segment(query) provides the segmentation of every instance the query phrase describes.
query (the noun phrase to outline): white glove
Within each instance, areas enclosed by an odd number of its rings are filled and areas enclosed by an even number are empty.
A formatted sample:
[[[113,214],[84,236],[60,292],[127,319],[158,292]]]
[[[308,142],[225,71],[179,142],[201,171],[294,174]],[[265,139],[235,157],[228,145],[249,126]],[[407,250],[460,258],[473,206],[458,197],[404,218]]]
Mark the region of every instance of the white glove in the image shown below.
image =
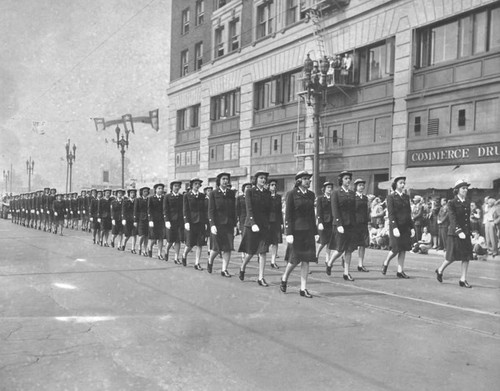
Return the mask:
[[[46,213],[49,214],[50,214],[50,211],[48,209]]]
[[[257,224],[253,224],[251,228],[252,230],[252,232],[259,232],[260,230]]]
[[[400,232],[398,228],[394,228],[393,231],[393,235],[396,237],[400,237]]]
[[[126,221],[124,218],[122,221],[122,225],[126,226],[124,225],[126,225]]]
[[[97,221],[99,223],[101,223],[101,218],[98,218]]]
[[[58,216],[58,213],[56,212],[54,212],[54,216]]]
[[[84,211],[82,211],[83,214],[87,214],[86,213],[85,209]]]
[[[292,235],[287,235],[286,238],[286,242],[289,244],[293,244],[294,240],[294,236]]]
[[[136,221],[135,223],[134,221],[133,226],[137,228],[138,227],[138,223]]]
[[[90,222],[93,222],[93,217],[90,217],[89,221],[90,219]]]
[[[33,209],[31,209],[31,213],[34,213],[36,211]]]
[[[41,213],[44,213],[44,209],[41,209]]]
[[[216,226],[212,226],[211,228],[211,232],[213,235],[217,235],[217,230]]]
[[[412,228],[411,231],[411,236],[412,238],[415,237],[415,229]]]
[[[318,241],[319,239],[319,235],[315,235],[315,241]]]
[[[152,228],[154,227],[154,222],[152,221],[149,222],[149,227]]]
[[[344,230],[343,226],[339,226],[338,225],[337,230],[340,234],[344,234]]]
[[[165,227],[168,229],[171,229],[171,225],[170,221],[166,221],[165,223]]]
[[[70,214],[73,214],[73,211],[71,211]]]
[[[190,229],[190,224],[188,223],[186,223],[184,224],[185,230],[189,231]]]
[[[35,213],[38,215],[41,213],[38,211]]]
[[[465,233],[461,232],[458,234],[458,237],[461,239],[465,239],[466,237]]]
[[[112,225],[116,225],[116,222],[113,218],[112,221]]]
[[[322,223],[319,223],[318,226],[318,230],[322,231],[323,229],[324,231],[324,227]]]

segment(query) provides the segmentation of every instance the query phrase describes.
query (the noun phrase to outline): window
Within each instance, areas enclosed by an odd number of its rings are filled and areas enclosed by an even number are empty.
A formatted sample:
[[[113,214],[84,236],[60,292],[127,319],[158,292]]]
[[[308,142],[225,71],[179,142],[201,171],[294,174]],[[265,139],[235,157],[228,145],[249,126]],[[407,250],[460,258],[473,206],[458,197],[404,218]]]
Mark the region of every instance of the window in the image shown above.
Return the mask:
[[[258,39],[267,36],[273,32],[273,1],[267,1],[257,7],[257,34],[256,38]]]
[[[232,0],[214,0],[214,9],[218,9],[224,6]]]
[[[187,50],[185,50],[181,52],[181,77],[184,76],[186,76],[189,72],[189,51]]]
[[[240,109],[240,90],[238,89],[211,98],[211,120],[218,120],[233,117],[239,115]]]
[[[181,34],[183,34],[183,35],[189,32],[190,12],[188,7],[187,9],[186,9],[182,11],[181,20]]]
[[[239,49],[240,45],[240,35],[239,37],[240,27],[239,18],[237,18],[232,20],[229,24],[229,43],[230,41],[229,51],[234,51]]]
[[[187,113],[188,115],[187,109],[182,109],[177,111],[177,131],[181,131],[186,129],[187,119]]]
[[[200,70],[202,66],[203,62],[203,42],[198,42],[200,43],[195,44],[195,54],[194,52],[195,57],[194,70]]]
[[[286,19],[286,24],[287,26],[292,24],[296,22],[297,21],[298,9],[298,0],[287,0]]]
[[[271,154],[279,154],[281,153],[280,142],[281,137],[279,136],[275,136],[271,138]]]
[[[414,130],[414,135],[416,136],[420,136],[421,134],[421,117],[419,116],[415,116],[414,118],[414,122],[413,126]]]
[[[191,128],[195,128],[200,126],[200,104],[193,106],[190,109],[190,126]]]
[[[498,131],[498,124],[500,121],[500,103],[498,98],[493,98],[475,102],[475,131],[483,132],[486,131]]]
[[[190,151],[185,151],[177,153],[175,163],[177,168],[178,167],[189,166],[198,165],[199,161],[198,157],[199,151],[197,150],[188,150]]]
[[[229,143],[216,145],[211,146],[209,150],[209,158],[210,162],[220,162],[232,160],[237,160],[239,157],[239,142],[233,142]]]
[[[296,71],[292,71],[284,74],[279,75],[273,78],[262,81],[255,84],[255,110],[259,110],[296,101],[297,97],[298,80],[300,77],[300,72]]]
[[[221,26],[215,29],[215,50],[214,57],[216,58],[220,57],[224,55],[224,48],[225,44],[224,39],[224,26]]]
[[[200,104],[196,104],[198,105],[191,106],[187,108],[183,109],[177,111],[177,131],[181,131],[186,130],[190,128],[196,128],[200,126]]]
[[[460,127],[464,127],[466,123],[466,110],[464,109],[460,109],[458,112],[458,126]]]
[[[197,0],[195,7],[195,20],[196,26],[203,24],[204,20],[204,0]]]
[[[419,30],[417,34],[418,51],[417,66],[422,67],[432,66],[436,64],[490,51],[500,46],[500,40],[499,36],[500,32],[500,7],[473,13],[444,23]]]
[[[107,170],[105,170],[102,172],[103,176],[103,183],[109,183],[109,171]]]

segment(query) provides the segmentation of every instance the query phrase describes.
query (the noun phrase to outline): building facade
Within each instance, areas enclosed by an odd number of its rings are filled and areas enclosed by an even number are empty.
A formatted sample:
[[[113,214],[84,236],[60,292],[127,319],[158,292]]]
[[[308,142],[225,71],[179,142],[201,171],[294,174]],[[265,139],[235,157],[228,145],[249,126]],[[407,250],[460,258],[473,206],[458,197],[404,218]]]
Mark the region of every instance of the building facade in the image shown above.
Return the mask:
[[[232,173],[234,187],[248,180],[253,172],[262,168],[279,180],[281,191],[289,189],[298,170],[311,167],[312,148],[315,126],[304,85],[303,65],[307,54],[314,61],[326,54],[331,62],[323,101],[317,111],[320,140],[320,175],[315,175],[315,181],[333,180],[340,171],[347,169],[366,180],[370,193],[384,193],[392,176],[402,174],[407,176],[408,187],[418,190],[449,189],[457,178],[467,177],[475,188],[499,192],[500,182],[500,2],[488,0],[440,1],[414,0],[266,0],[191,0],[172,3],[171,79],[169,89],[169,156],[168,177],[187,181],[195,175],[214,183],[216,174],[222,170]],[[343,67],[335,66],[336,57]]]

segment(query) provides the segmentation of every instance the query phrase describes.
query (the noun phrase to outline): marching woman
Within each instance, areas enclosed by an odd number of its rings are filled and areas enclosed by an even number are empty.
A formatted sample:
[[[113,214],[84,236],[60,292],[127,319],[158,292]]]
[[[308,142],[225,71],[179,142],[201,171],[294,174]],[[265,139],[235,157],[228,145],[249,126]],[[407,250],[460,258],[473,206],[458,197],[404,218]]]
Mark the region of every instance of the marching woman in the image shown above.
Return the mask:
[[[56,195],[56,199],[53,203],[54,229],[53,233],[57,235],[58,229],[59,226],[60,228],[60,233],[61,237],[63,234],[64,218],[65,206],[65,202],[63,199],[63,195],[60,193]]]
[[[368,272],[370,271],[364,267],[365,248],[369,246],[370,240],[368,226],[370,221],[368,201],[368,197],[363,193],[365,188],[366,181],[362,179],[357,179],[354,181],[355,199],[355,216],[354,239],[358,245],[358,265],[357,270],[361,272]]]
[[[309,191],[310,183],[312,174],[305,171],[301,171],[295,175],[295,187],[286,195],[285,220],[285,228],[286,240],[288,244],[285,259],[288,262],[286,266],[285,271],[281,279],[280,289],[284,294],[287,289],[287,282],[290,274],[297,265],[301,262],[301,273],[300,296],[308,298],[313,298],[307,289],[307,280],[309,272],[309,262],[317,262],[316,253],[315,237],[317,233],[314,202],[315,198],[314,192]]]
[[[329,261],[326,265],[326,274],[331,275],[332,266],[334,261],[343,255],[343,265],[344,269],[343,276],[344,280],[349,281],[354,281],[349,271],[351,261],[352,253],[358,246],[354,236],[355,216],[355,195],[353,191],[349,189],[352,178],[352,173],[348,171],[342,171],[338,177],[339,190],[333,192],[331,203],[333,222],[333,233],[330,241],[329,248],[333,250]]]
[[[271,211],[269,216],[270,238],[271,266],[272,269],[279,269],[279,267],[276,263],[276,259],[278,250],[279,243],[282,243],[283,221],[282,203],[282,199],[281,195],[277,193],[277,179],[271,179],[268,181],[269,189],[271,196]]]
[[[247,182],[243,184],[241,190],[242,194],[237,197],[235,205],[236,210],[237,226],[240,234],[243,235],[245,222],[246,218],[246,210],[245,197],[246,191],[252,187],[252,184]],[[241,252],[241,258],[243,262],[247,254]]]
[[[320,253],[323,248],[326,247],[326,262],[329,261],[331,252],[328,247],[332,234],[332,220],[331,197],[333,189],[333,182],[325,182],[322,187],[323,195],[317,197],[316,206],[316,215],[320,246],[317,252],[317,257],[319,260]]]
[[[438,269],[435,270],[438,282],[442,282],[444,269],[455,261],[461,261],[461,277],[459,281],[459,287],[472,288],[467,281],[467,273],[470,259],[473,259],[473,254],[471,240],[470,217],[471,210],[469,201],[466,198],[470,184],[465,180],[461,179],[456,182],[453,191],[455,197],[448,204],[448,213],[450,223],[448,229],[448,235],[445,260]]]
[[[210,244],[210,252],[207,269],[210,274],[212,271],[213,263],[218,254],[222,254],[222,266],[221,275],[226,277],[230,274],[227,270],[231,256],[231,251],[233,250],[234,234],[236,224],[235,203],[235,193],[229,188],[230,178],[230,174],[224,172],[217,175],[216,182],[216,190],[209,192],[208,211],[208,217],[210,228],[211,237]]]
[[[163,211],[166,231],[167,247],[165,251],[165,260],[168,261],[169,257],[169,251],[172,246],[174,247],[174,263],[178,264],[182,263],[179,259],[181,244],[184,240],[183,211],[183,198],[180,192],[182,182],[178,180],[175,180],[170,183],[170,193],[164,196],[163,203]]]
[[[109,233],[112,229],[111,206],[111,189],[105,189],[103,198],[99,199],[98,204],[98,208],[97,215],[98,221],[101,225],[101,231],[100,244],[105,247],[109,247],[108,241]]]
[[[137,193],[136,189],[132,188],[127,190],[128,197],[125,198],[122,204],[122,223],[124,236],[124,240],[120,250],[125,252],[126,245],[131,236],[132,238],[132,246],[131,253],[136,254],[137,229],[134,225],[134,204],[136,197]]]
[[[91,195],[89,198],[89,220],[92,227],[93,243],[96,244],[96,235],[97,237],[97,245],[100,241],[100,235],[101,225],[97,218],[98,204],[100,198],[102,198],[102,191],[95,189],[91,189]]]
[[[247,253],[241,265],[239,275],[240,280],[244,280],[246,266],[253,256],[257,254],[259,258],[259,263],[258,284],[267,288],[268,285],[264,278],[264,274],[266,259],[266,255],[269,250],[269,238],[270,234],[269,227],[269,216],[271,212],[271,195],[269,190],[265,188],[269,173],[262,171],[258,171],[254,176],[254,186],[246,191],[245,198],[246,210],[247,214],[245,222],[245,227],[240,246],[239,252]]]
[[[156,243],[158,248],[157,257],[160,260],[164,260],[163,254],[163,244],[165,233],[163,207],[163,201],[164,183],[158,183],[153,186],[154,194],[148,198],[147,205],[147,209],[149,225],[149,236],[148,253],[149,257],[152,257],[152,252],[154,244]]]
[[[148,230],[148,218],[147,207],[149,192],[150,191],[149,187],[142,187],[139,191],[140,197],[135,198],[134,207],[134,227],[136,227],[138,231],[139,239],[139,255],[148,256],[147,250]]]
[[[116,238],[118,237],[118,241],[117,250],[122,251],[123,229],[122,218],[123,196],[125,191],[122,188],[117,191],[117,197],[111,201],[111,208],[110,206],[112,221],[112,234],[111,247],[114,247]]]
[[[410,197],[404,191],[406,177],[400,176],[394,178],[392,185],[393,192],[387,196],[387,207],[389,222],[389,242],[390,250],[386,259],[383,264],[382,274],[386,274],[389,263],[394,257],[398,257],[397,277],[405,279],[411,278],[404,272],[404,265],[406,252],[411,250],[412,246],[412,239],[415,235],[414,224],[411,215]]]

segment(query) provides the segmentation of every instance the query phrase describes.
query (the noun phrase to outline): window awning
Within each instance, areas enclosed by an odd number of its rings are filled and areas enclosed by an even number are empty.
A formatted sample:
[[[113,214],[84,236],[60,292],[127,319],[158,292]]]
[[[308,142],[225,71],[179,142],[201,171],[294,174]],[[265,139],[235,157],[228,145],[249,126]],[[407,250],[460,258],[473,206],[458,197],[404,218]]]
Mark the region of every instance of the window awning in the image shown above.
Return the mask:
[[[418,190],[433,189],[447,189],[452,188],[456,180],[461,179],[467,179],[471,184],[471,188],[485,189],[489,189],[493,188],[493,181],[500,178],[500,162],[498,163],[489,163],[473,165],[447,166],[422,167],[408,168],[401,175],[406,176],[406,188]],[[378,184],[379,189],[388,190],[392,183],[392,179],[389,181],[385,181]]]

